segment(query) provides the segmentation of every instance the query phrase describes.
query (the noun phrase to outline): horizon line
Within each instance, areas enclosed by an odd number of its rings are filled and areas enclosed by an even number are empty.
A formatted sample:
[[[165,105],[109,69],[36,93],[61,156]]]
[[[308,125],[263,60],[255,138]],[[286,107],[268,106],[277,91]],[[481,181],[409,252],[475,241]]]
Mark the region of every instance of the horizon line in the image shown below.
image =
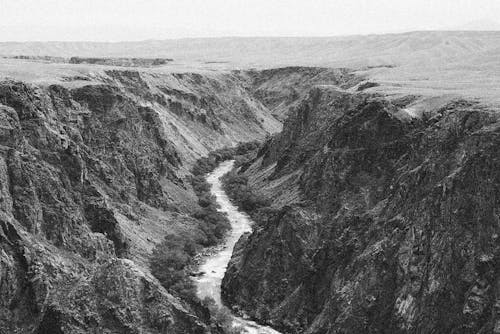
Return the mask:
[[[450,32],[461,33],[500,33],[500,29],[496,30],[474,30],[452,29],[418,29],[399,32],[364,33],[354,34],[328,35],[300,35],[296,36],[288,35],[255,35],[249,36],[227,35],[216,36],[196,37],[197,36],[189,37],[155,38],[132,40],[103,41],[93,40],[14,40],[0,41],[0,43],[5,44],[9,43],[14,44],[39,43],[83,43],[106,44],[134,43],[149,42],[175,41],[194,40],[205,40],[228,39],[308,39],[319,39],[338,38],[361,37],[391,35],[401,35],[426,32],[428,33],[435,32],[452,33]]]

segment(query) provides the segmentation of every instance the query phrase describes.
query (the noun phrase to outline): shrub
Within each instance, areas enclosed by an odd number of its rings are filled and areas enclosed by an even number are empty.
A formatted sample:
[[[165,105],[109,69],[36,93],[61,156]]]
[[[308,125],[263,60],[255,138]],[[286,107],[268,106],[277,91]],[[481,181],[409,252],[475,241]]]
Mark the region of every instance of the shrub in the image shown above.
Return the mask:
[[[191,183],[196,194],[209,193],[210,191],[210,186],[206,181],[204,177],[200,175],[201,176],[193,176],[191,179]]]
[[[212,298],[206,297],[202,302],[203,305],[208,308],[213,318],[213,321],[219,325],[223,329],[224,333],[229,334],[239,334],[248,333],[241,327],[234,325],[234,317],[231,312],[227,307],[223,306],[218,306]]]
[[[170,234],[165,237],[163,241],[154,248],[150,261],[151,272],[160,282],[166,288],[172,290],[184,295],[194,293],[194,288],[186,272],[187,265],[191,264],[193,257],[197,251],[196,245],[192,240],[176,235]]]
[[[224,148],[212,152],[206,157],[200,158],[196,163],[191,171],[194,176],[198,176],[203,175],[215,169],[218,164],[223,161],[233,159],[238,159],[243,156],[252,154],[257,151],[261,147],[261,143],[254,141],[255,142],[242,143],[236,147]]]
[[[207,238],[207,242],[202,245],[206,247],[214,245],[224,237],[226,231],[230,228],[230,224],[225,214],[218,212],[214,206],[210,204],[210,206],[201,208],[194,213],[193,217],[199,220],[199,225],[201,229],[205,234]]]
[[[258,142],[242,143],[238,147],[224,148],[210,153],[208,157],[205,157],[198,160],[192,170],[193,177],[191,179],[191,184],[198,197],[198,205],[201,207],[191,215],[200,221],[200,227],[206,236],[206,241],[201,245],[206,246],[211,246],[217,244],[224,236],[226,232],[230,227],[230,223],[225,215],[217,211],[217,205],[215,199],[210,192],[210,186],[205,179],[205,174],[215,169],[220,162],[231,159],[237,159],[238,163],[246,161],[260,146]],[[256,203],[259,200],[255,198],[250,200]],[[241,181],[246,183],[246,179]]]
[[[214,205],[215,201],[214,197],[209,193],[208,192],[204,192],[199,195],[198,204],[203,208],[207,208]]]
[[[223,180],[224,184],[224,188],[230,197],[234,200],[238,207],[248,213],[253,217],[257,212],[259,210],[270,206],[271,202],[267,197],[247,185],[248,180],[245,176],[239,175],[234,171],[233,171],[224,176]]]

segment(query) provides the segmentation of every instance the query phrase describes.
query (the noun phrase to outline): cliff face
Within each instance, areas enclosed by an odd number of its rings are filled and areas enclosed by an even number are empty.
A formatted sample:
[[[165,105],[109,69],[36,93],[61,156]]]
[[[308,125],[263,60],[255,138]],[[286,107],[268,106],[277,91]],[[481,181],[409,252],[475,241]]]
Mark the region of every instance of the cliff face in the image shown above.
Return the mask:
[[[204,234],[191,214],[197,206],[197,199],[188,181],[189,170],[195,160],[209,151],[239,142],[258,139],[280,129],[280,124],[259,101],[252,97],[232,74],[203,75],[126,71],[108,71],[99,75],[86,74],[66,79],[66,84],[43,86],[14,81],[0,81],[0,333],[201,333],[213,331],[204,323],[207,315],[196,311],[178,297],[174,297],[149,274],[147,260],[152,248],[168,233],[190,234],[202,239]]]
[[[223,282],[223,297],[228,304],[236,305],[250,315],[291,333],[500,333],[499,233],[500,175],[500,126],[498,113],[478,104],[465,101],[452,101],[441,107],[417,113],[406,105],[413,98],[388,101],[380,97],[359,93],[351,94],[328,88],[313,89],[308,96],[292,110],[282,132],[266,144],[253,164],[243,169],[251,183],[273,198],[278,211],[266,224],[262,222],[250,236],[240,241]]]
[[[362,77],[353,74],[352,71],[345,69],[296,67],[286,67],[259,71],[258,70],[237,72],[238,76],[247,84],[249,89],[257,99],[261,101],[271,112],[275,117],[281,120],[285,120],[288,115],[288,110],[304,97],[311,88],[318,86],[333,86],[343,89],[347,89],[355,86],[363,81]]]

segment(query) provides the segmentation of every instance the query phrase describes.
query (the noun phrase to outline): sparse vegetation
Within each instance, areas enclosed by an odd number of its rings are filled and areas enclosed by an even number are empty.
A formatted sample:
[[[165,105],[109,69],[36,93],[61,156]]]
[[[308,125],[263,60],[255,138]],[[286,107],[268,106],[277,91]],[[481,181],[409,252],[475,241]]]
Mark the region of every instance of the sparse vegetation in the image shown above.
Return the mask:
[[[259,142],[254,141],[254,142],[243,143],[235,147],[225,148],[215,151],[211,153],[206,157],[200,158],[195,165],[192,170],[192,174],[195,176],[203,175],[215,169],[218,164],[223,161],[233,159],[240,160],[246,158],[250,154],[256,151],[260,146]]]
[[[244,155],[239,155],[236,160],[234,169],[222,178],[224,189],[228,195],[240,209],[250,215],[253,220],[258,224],[265,224],[277,213],[277,209],[271,206],[272,200],[258,190],[252,187],[248,183],[248,178],[244,175],[238,173],[238,167],[245,168],[254,157],[254,154],[258,151],[255,149]]]
[[[189,300],[195,300],[195,289],[192,281],[189,276],[191,268],[194,264],[194,257],[203,248],[216,245],[224,238],[225,234],[230,228],[230,224],[225,214],[218,212],[215,197],[210,194],[210,186],[205,179],[206,174],[214,170],[220,162],[231,159],[238,159],[238,161],[247,161],[248,155],[260,148],[258,142],[243,143],[239,147],[226,148],[212,152],[209,156],[199,159],[192,170],[191,184],[198,197],[198,208],[192,213],[192,217],[196,219],[199,229],[203,231],[205,237],[196,239],[189,235],[168,234],[161,243],[156,246],[150,259],[150,265],[153,275],[170,291],[180,295]]]
[[[271,200],[266,196],[256,189],[248,185],[248,181],[246,177],[242,175],[238,175],[234,169],[233,171],[229,173],[223,178],[224,188],[228,195],[240,209],[248,214],[256,224],[264,226],[273,218],[278,211],[279,210],[271,206]]]
[[[246,176],[240,175],[233,171],[229,173],[223,178],[225,190],[228,194],[242,210],[250,214],[255,214],[258,210],[270,206],[270,200],[265,196],[248,185],[248,180]]]
[[[217,204],[214,197],[210,194],[210,187],[205,179],[205,175],[215,169],[219,163],[226,160],[235,159],[239,161],[245,160],[248,156],[257,150],[260,146],[259,142],[242,143],[236,147],[221,149],[213,152],[207,157],[199,159],[192,171],[193,175],[191,182],[194,190],[199,198],[198,203],[200,208],[194,212],[193,217],[199,220],[201,224],[200,226],[207,236],[207,242],[203,246],[207,247],[217,244],[223,238],[225,233],[230,227],[229,222],[224,214],[217,211]]]
[[[208,308],[212,317],[214,322],[218,324],[223,330],[227,334],[242,334],[247,332],[243,328],[234,324],[234,318],[230,311],[227,307],[223,306],[222,307],[218,306],[212,298],[206,297],[202,302],[203,305]]]
[[[206,241],[202,246],[208,247],[216,244],[224,237],[225,233],[230,227],[229,221],[225,215],[217,211],[217,205],[213,196],[208,192],[203,192],[198,194],[199,198],[198,204],[201,207],[193,213],[193,217],[199,220],[201,228],[207,237]]]
[[[194,299],[194,287],[186,270],[187,266],[191,263],[193,258],[197,251],[197,245],[186,237],[175,235],[167,235],[162,242],[155,247],[150,262],[151,270],[152,274],[156,277],[165,288],[172,290],[187,298]]]

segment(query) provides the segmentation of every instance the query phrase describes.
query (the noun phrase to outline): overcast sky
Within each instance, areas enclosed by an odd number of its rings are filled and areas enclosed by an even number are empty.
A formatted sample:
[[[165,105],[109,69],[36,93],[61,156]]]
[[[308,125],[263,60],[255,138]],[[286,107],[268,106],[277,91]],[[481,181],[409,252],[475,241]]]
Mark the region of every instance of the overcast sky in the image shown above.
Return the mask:
[[[500,0],[140,0],[0,0],[0,41],[45,41],[49,40],[68,41],[112,41],[198,37],[239,36],[324,36],[379,33],[437,29],[475,29],[500,30]]]

